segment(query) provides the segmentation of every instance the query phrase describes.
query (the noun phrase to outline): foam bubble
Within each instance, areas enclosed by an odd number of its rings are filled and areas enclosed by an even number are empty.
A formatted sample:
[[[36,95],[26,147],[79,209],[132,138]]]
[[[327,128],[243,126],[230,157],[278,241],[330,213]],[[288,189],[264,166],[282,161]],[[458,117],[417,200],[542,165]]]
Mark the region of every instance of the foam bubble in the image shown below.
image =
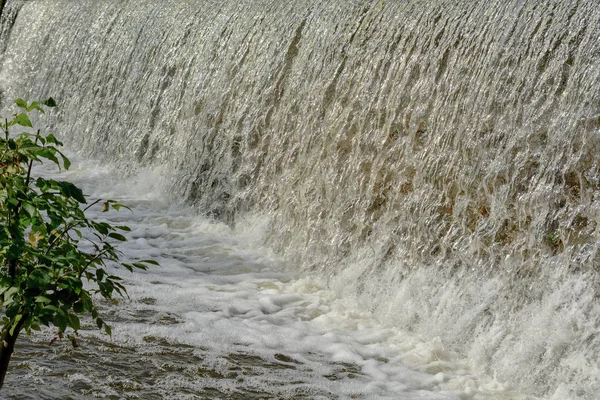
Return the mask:
[[[262,244],[269,225],[267,217],[251,216],[235,229],[204,219],[185,206],[173,203],[160,192],[160,173],[144,171],[119,184],[112,183],[110,169],[83,163],[83,167],[68,172],[64,178],[74,180],[93,196],[114,197],[132,206],[132,212],[95,214],[110,221],[128,224],[133,229],[128,234],[130,240],[121,245],[125,259],[155,258],[162,266],[133,274],[121,271],[131,299],[103,306],[106,317],[113,326],[113,342],[104,347],[128,348],[126,358],[112,353],[126,368],[140,368],[135,360],[145,357],[148,374],[155,376],[151,383],[134,377],[115,382],[94,370],[66,374],[72,387],[93,382],[108,386],[105,392],[127,393],[137,391],[157,394],[169,390],[183,397],[185,393],[206,394],[208,386],[217,393],[245,393],[253,391],[271,396],[291,396],[295,398],[441,399],[529,399],[492,378],[478,375],[467,363],[445,350],[442,339],[427,341],[396,328],[383,325],[352,301],[329,289],[319,277],[299,275]],[[102,342],[107,339],[94,330],[87,334]],[[153,194],[139,188],[152,183]]]

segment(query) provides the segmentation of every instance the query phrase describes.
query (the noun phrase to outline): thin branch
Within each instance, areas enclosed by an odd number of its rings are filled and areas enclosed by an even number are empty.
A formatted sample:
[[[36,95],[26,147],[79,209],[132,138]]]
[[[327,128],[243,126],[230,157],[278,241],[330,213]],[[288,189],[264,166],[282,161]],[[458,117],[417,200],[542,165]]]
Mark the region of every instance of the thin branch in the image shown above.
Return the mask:
[[[62,237],[69,232],[69,231],[80,223],[84,221],[85,220],[78,219],[67,225],[63,231],[57,236],[54,239],[48,246],[45,253],[43,254],[47,255],[48,253]],[[89,205],[85,208],[83,210],[84,213],[91,207],[100,202],[102,200],[100,199],[99,199]]]
[[[85,271],[87,271],[89,267],[92,263],[98,259],[105,253],[110,249],[104,249],[88,262],[84,268],[80,271],[79,278],[81,278],[81,277]]]
[[[5,127],[7,128],[2,127],[2,128],[5,133],[6,139],[4,140],[8,141],[9,139],[9,133],[7,123],[8,125],[7,119],[5,119]],[[8,142],[2,154],[2,158],[1,156],[2,160],[8,151]]]
[[[44,251],[44,255],[47,255],[51,249],[53,249],[55,244],[61,239],[73,228],[83,221],[81,220],[75,220],[70,224],[66,225],[64,230],[57,236],[56,235],[54,239],[53,240],[48,246],[45,252]]]
[[[30,158],[28,165],[28,169],[25,183],[26,187],[29,187],[30,180],[31,178],[31,174],[33,163],[33,159]],[[40,131],[41,130],[38,130],[35,142],[36,146],[37,144],[39,139]]]
[[[87,211],[88,209],[102,201],[102,199],[98,199],[92,203],[85,208],[84,207],[83,212]]]

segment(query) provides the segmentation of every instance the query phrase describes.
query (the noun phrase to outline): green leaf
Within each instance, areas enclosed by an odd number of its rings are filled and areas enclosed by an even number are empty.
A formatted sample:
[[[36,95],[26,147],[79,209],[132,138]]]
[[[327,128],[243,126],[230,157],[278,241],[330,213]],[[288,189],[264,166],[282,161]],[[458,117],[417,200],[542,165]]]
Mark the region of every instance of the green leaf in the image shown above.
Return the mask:
[[[80,314],[84,312],[85,311],[85,307],[84,303],[79,301],[73,304],[73,311],[76,313]]]
[[[11,305],[7,307],[5,313],[6,317],[10,318],[11,319],[15,317],[19,314],[21,307],[22,306],[18,303],[12,303]]]
[[[22,208],[29,216],[33,216],[35,215],[37,210],[35,206],[32,204],[28,202],[23,202],[22,204]]]
[[[27,284],[28,288],[37,288],[45,290],[50,283],[51,279],[47,271],[44,271],[40,269],[35,269],[29,276],[27,280]]]
[[[112,232],[108,234],[108,236],[119,241],[127,241],[127,239],[122,235],[115,232]]]
[[[29,127],[33,127],[33,126],[28,116],[24,113],[19,113],[13,120],[13,122],[22,126]]]
[[[102,222],[103,223],[93,223],[93,226],[96,231],[103,235],[107,235],[109,233],[110,225]]]
[[[54,316],[53,323],[61,332],[65,332],[66,329],[68,324],[67,316],[66,315],[62,309],[59,309],[57,313]]]
[[[48,98],[48,99],[42,102],[42,104],[46,105],[48,107],[56,107],[57,105],[56,101],[51,97]]]
[[[47,297],[40,295],[35,298],[35,302],[38,303],[42,303],[47,304],[45,303],[50,303],[53,301]]]
[[[14,100],[14,102],[18,107],[26,109],[28,107],[28,103],[24,100],[20,98]]]
[[[131,208],[120,203],[114,200],[107,200],[104,204],[104,209],[105,213],[107,210],[108,212],[109,206],[115,210],[118,211],[122,208],[124,208],[130,211],[131,211]]]
[[[68,314],[68,322],[70,327],[76,331],[80,329],[80,319],[74,314]]]
[[[59,146],[62,146],[63,144],[62,142],[58,141],[54,135],[52,134],[48,134],[45,139],[49,143],[55,144]]]
[[[30,151],[34,154],[40,157],[45,158],[55,163],[55,164],[59,164],[58,160],[55,155],[56,151],[57,150],[52,147],[40,147],[40,148]]]
[[[19,322],[23,318],[23,314],[19,314],[15,316],[13,320],[14,321],[12,326],[10,329],[9,333],[11,336],[14,335],[14,332]]]
[[[150,264],[158,266],[160,266],[160,265],[157,261],[148,259],[144,259],[146,260],[140,260],[139,262]]]
[[[32,110],[37,110],[43,114],[45,114],[45,111],[41,107],[39,102],[34,102],[32,103],[27,108],[26,106],[26,111],[29,112],[34,111]]]
[[[63,164],[64,168],[68,170],[70,168],[71,164],[70,160],[61,152],[58,152],[61,157],[63,161]]]
[[[81,203],[87,203],[84,196],[82,190],[72,183],[68,182],[60,181],[62,182],[57,182],[60,191],[64,196],[73,198]]]
[[[106,274],[106,271],[104,269],[100,268],[96,270],[96,278],[98,282],[101,282]]]
[[[133,267],[134,266],[139,269],[143,270],[147,270],[148,266],[142,263],[136,263],[138,262],[134,263],[133,262]]]
[[[18,292],[19,288],[12,286],[5,292],[4,293],[4,304],[5,306],[11,303],[13,299],[14,294],[15,294]]]

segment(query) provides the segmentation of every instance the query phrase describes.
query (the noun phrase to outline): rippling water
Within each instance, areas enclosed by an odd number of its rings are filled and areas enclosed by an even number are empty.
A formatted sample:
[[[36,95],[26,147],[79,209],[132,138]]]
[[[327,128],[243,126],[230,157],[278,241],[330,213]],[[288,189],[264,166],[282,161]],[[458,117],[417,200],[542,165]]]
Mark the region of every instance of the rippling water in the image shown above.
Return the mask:
[[[129,289],[130,298],[100,303],[104,315],[113,327],[113,336],[109,337],[94,330],[90,320],[81,331],[77,349],[65,340],[48,345],[56,333],[51,329],[22,339],[14,357],[3,394],[11,399],[296,399],[529,399],[513,391],[507,385],[473,371],[466,362],[446,351],[439,340],[427,341],[395,328],[384,327],[350,301],[338,298],[317,279],[295,273],[263,245],[269,222],[268,216],[250,216],[235,230],[195,215],[195,211],[170,199],[163,193],[160,171],[139,171],[120,183],[114,183],[110,168],[82,162],[83,168],[70,171],[65,178],[75,181],[94,197],[116,198],[131,206],[133,211],[95,215],[132,227],[129,241],[122,246],[125,259],[153,258],[161,262],[161,267],[138,273],[121,272]]]
[[[157,255],[164,268],[131,278],[131,311],[169,313],[179,324],[151,324],[157,338],[196,347],[220,342],[199,358],[213,362],[240,351],[277,364],[274,349],[305,366],[251,377],[258,391],[275,390],[271,375],[285,383],[277,393],[287,393],[295,376],[308,373],[309,390],[348,396],[393,396],[419,389],[444,395],[486,385],[467,382],[469,373],[444,351],[457,352],[479,371],[510,382],[526,392],[556,400],[597,400],[600,389],[600,162],[600,8],[597,0],[437,0],[292,0],[172,0],[9,0],[0,19],[0,104],[17,97],[33,99],[52,95],[60,104],[45,125],[74,150],[120,167],[116,175],[138,166],[165,168],[166,191],[188,199],[203,214],[237,227],[237,231],[193,217],[194,210],[174,207],[146,185],[154,180],[151,174],[118,190],[109,182],[104,187],[137,206],[130,222],[136,228],[127,255]],[[118,309],[114,342],[145,346],[146,325]],[[350,363],[363,373],[354,379],[329,380],[333,362]],[[416,351],[417,334],[427,338],[425,356]],[[401,364],[429,375],[406,373]],[[271,247],[286,263],[267,254]],[[299,300],[279,300],[279,296],[298,296]],[[233,382],[229,387],[251,387]]]

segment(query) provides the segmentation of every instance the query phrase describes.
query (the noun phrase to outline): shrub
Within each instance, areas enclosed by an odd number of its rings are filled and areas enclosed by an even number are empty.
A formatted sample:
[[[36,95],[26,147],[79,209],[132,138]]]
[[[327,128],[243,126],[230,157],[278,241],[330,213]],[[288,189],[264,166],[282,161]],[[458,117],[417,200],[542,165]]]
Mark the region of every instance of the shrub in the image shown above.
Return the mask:
[[[14,346],[20,332],[24,331],[29,334],[32,330],[40,330],[40,325],[56,326],[61,337],[65,334],[74,342],[74,336],[66,331],[70,328],[75,334],[80,328],[80,314],[91,314],[98,327],[111,334],[110,327],[102,320],[91,296],[96,292],[107,299],[112,298],[114,294],[127,295],[119,276],[111,275],[107,270],[107,263],[115,262],[129,270],[146,269],[148,264],[158,264],[151,259],[132,263],[121,263],[114,243],[127,240],[120,232],[131,230],[126,226],[114,226],[106,222],[98,222],[88,219],[84,213],[92,207],[103,207],[103,211],[118,210],[125,206],[113,200],[96,200],[89,204],[81,189],[69,182],[34,176],[33,165],[49,162],[67,170],[71,161],[57,148],[62,145],[53,134],[43,135],[34,131],[29,116],[32,111],[44,112],[44,107],[55,107],[55,101],[51,98],[45,101],[29,103],[21,99],[14,101],[20,110],[9,119],[0,117],[0,305],[5,313],[0,324],[2,339],[0,349],[0,387],[2,387]],[[18,127],[25,132],[12,134]],[[84,280],[93,283],[84,287]]]

